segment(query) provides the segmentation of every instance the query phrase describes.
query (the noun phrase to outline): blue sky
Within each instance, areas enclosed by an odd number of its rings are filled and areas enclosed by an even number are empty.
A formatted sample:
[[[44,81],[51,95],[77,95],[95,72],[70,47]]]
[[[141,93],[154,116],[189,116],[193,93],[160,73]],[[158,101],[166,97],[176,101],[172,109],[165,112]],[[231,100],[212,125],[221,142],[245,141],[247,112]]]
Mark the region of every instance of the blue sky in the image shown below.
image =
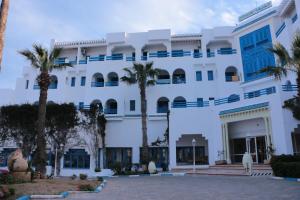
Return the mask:
[[[48,47],[52,37],[58,41],[67,41],[81,39],[99,39],[104,38],[106,33],[123,31],[128,32],[135,32],[146,31],[152,29],[160,29],[171,28],[172,34],[179,33],[194,33],[201,32],[201,28],[208,28],[216,26],[233,25],[237,24],[237,17],[242,14],[254,8],[258,5],[268,0],[11,0],[10,7],[5,38],[5,42],[2,69],[0,73],[0,88],[15,88],[16,78],[22,76],[22,67],[30,64],[16,52],[19,50],[30,48],[33,43],[40,43]],[[273,4],[277,5],[281,0],[273,0]]]

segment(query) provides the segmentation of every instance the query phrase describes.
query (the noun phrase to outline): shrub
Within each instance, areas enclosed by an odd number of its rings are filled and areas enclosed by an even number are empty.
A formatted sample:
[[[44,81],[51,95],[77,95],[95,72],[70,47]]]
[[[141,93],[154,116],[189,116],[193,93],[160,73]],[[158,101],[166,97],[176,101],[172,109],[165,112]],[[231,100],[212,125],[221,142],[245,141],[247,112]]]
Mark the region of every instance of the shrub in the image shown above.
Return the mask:
[[[103,182],[104,178],[103,180],[103,177],[97,176],[97,180],[101,182]]]
[[[15,194],[15,189],[13,188],[9,188],[6,186],[1,186],[0,184],[0,199],[6,199],[11,196]]]
[[[80,174],[79,176],[80,180],[86,180],[88,176],[85,174]]]
[[[95,167],[95,172],[101,172],[101,169],[97,167],[96,169]]]
[[[273,170],[275,176],[283,177],[300,178],[300,156],[286,155],[282,155],[278,156],[272,156],[271,163],[270,163]]]
[[[4,174],[0,174],[0,184],[13,184],[17,182],[15,179],[11,174],[3,173]]]
[[[113,171],[115,171],[116,174],[121,174],[122,171],[122,167],[120,162],[115,162],[117,163],[114,163],[112,167]]]
[[[10,195],[13,195],[11,196],[15,195],[15,189],[13,188],[9,188],[9,191]]]
[[[88,184],[82,184],[78,186],[78,190],[81,191],[94,191],[94,187],[92,185]]]
[[[77,175],[73,174],[70,178],[73,180],[75,180],[77,177]]]

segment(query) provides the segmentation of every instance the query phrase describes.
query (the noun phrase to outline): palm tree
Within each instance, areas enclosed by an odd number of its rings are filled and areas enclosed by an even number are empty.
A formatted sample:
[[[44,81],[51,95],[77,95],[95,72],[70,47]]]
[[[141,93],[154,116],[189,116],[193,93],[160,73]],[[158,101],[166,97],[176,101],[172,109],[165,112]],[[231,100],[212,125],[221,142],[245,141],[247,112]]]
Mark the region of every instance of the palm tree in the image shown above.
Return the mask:
[[[155,78],[157,75],[159,71],[159,69],[154,69],[153,66],[153,62],[149,62],[151,63],[146,63],[145,65],[137,63],[134,63],[132,69],[128,68],[124,68],[124,70],[127,74],[129,76],[125,76],[120,79],[130,85],[134,84],[138,84],[139,89],[140,93],[141,109],[142,135],[142,162],[143,164],[147,164],[148,160],[148,147],[147,126],[147,120],[146,91],[146,87],[150,86],[155,85]]]
[[[45,47],[44,49],[41,45],[33,44],[33,51],[28,50],[28,49],[18,52],[26,58],[26,59],[30,61],[32,67],[39,70],[40,73],[37,79],[40,90],[38,116],[36,131],[37,131],[37,141],[36,158],[35,156],[36,164],[36,171],[41,173],[42,178],[46,174],[46,148],[45,129],[46,107],[48,87],[51,83],[51,79],[49,73],[54,69],[63,69],[68,66],[72,66],[70,63],[56,64],[55,61],[59,56],[61,52],[61,48],[55,48],[49,52]]]
[[[5,32],[7,19],[9,6],[9,0],[2,0],[1,4],[0,15],[0,68],[1,70],[2,57],[3,53],[4,41],[4,34]]]
[[[100,133],[102,142],[102,152],[103,164],[103,168],[106,168],[106,145],[105,141],[106,131],[106,123],[107,121],[104,114],[102,113],[100,113],[97,118],[97,122],[99,125],[100,131],[99,129]]]
[[[261,73],[267,73],[275,77],[275,79],[280,80],[283,76],[287,76],[288,72],[291,72],[296,73],[297,77],[296,79],[297,91],[297,96],[295,96],[295,98],[288,100],[285,103],[285,107],[289,108],[293,111],[294,115],[295,118],[300,119],[300,115],[299,111],[300,107],[300,32],[297,32],[292,42],[291,50],[291,54],[290,55],[288,51],[282,44],[278,43],[273,46],[269,50],[277,56],[277,66],[268,66],[263,68],[258,72]]]

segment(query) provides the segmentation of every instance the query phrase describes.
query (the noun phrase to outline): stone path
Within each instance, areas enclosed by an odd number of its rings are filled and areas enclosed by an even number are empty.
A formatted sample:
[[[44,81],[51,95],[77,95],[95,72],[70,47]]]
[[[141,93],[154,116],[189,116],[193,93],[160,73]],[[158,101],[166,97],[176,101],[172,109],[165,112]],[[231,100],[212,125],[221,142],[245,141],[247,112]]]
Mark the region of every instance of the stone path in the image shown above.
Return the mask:
[[[254,177],[232,176],[218,176],[196,175],[189,175],[182,177],[134,177],[130,178],[126,177],[112,178],[109,179],[107,184],[102,192],[93,194],[82,194],[72,195],[67,199],[82,200],[155,200],[219,200],[217,199],[226,200],[282,200],[286,199],[291,200],[300,200],[300,182],[293,182],[282,180],[274,180],[269,177]]]

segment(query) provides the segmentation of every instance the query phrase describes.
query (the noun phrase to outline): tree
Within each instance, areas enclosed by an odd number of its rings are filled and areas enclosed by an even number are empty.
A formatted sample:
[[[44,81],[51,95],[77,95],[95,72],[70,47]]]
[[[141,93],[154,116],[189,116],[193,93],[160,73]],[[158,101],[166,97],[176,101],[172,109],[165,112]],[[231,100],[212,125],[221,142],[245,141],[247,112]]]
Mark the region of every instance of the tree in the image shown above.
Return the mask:
[[[106,131],[106,123],[107,121],[103,113],[102,112],[99,116],[98,114],[97,121],[98,125],[101,138],[102,144],[102,152],[103,164],[103,168],[106,168],[106,145],[105,141]]]
[[[37,106],[32,105],[28,104],[21,105],[17,105],[5,106],[1,107],[0,114],[0,133],[1,141],[8,141],[13,140],[22,150],[24,157],[28,157],[35,150],[36,146],[36,139],[37,133],[36,135],[35,125],[37,118],[37,110],[38,110]]]
[[[282,44],[278,43],[273,46],[269,50],[277,56],[277,66],[268,66],[263,68],[258,72],[261,73],[267,73],[275,77],[275,79],[280,80],[283,76],[287,76],[288,72],[291,72],[296,73],[297,77],[296,79],[297,89],[297,95],[293,98],[286,101],[284,107],[291,109],[295,118],[299,120],[300,120],[300,32],[297,32],[292,42],[291,52],[291,56],[288,51]]]
[[[9,7],[9,0],[2,0],[1,4],[0,15],[0,70],[1,68],[2,59],[3,55],[4,41],[4,37],[6,26],[8,13]]]
[[[83,143],[79,136],[77,128],[78,122],[77,110],[73,103],[68,104],[47,104],[46,123],[46,134],[48,138],[48,143],[53,145],[54,153],[57,149],[56,167],[57,166],[56,176],[59,176],[60,174],[61,158],[63,157],[65,149],[71,148],[80,144]],[[52,165],[52,169],[54,173],[54,168]]]
[[[38,116],[37,124],[36,128],[37,132],[37,141],[36,162],[37,160],[36,167],[36,171],[40,172],[42,177],[44,177],[46,170],[46,148],[45,129],[46,111],[46,107],[48,87],[50,85],[51,79],[49,73],[54,69],[63,69],[68,66],[72,65],[69,63],[56,64],[56,60],[59,56],[61,52],[61,48],[55,48],[49,52],[46,48],[44,48],[40,45],[33,44],[33,51],[28,50],[23,50],[19,52],[22,55],[28,60],[30,61],[32,67],[38,69],[40,73],[37,79],[40,90]]]
[[[155,85],[155,79],[158,73],[159,73],[159,69],[157,69],[153,68],[153,62],[149,62],[151,63],[146,63],[145,65],[137,63],[134,63],[133,67],[131,68],[124,68],[124,70],[127,74],[127,76],[124,76],[120,79],[130,85],[137,84],[138,84],[140,95],[141,106],[141,110],[142,134],[142,163],[147,165],[148,161],[148,147],[147,126],[147,109],[146,102],[147,104],[146,93],[146,87]]]

